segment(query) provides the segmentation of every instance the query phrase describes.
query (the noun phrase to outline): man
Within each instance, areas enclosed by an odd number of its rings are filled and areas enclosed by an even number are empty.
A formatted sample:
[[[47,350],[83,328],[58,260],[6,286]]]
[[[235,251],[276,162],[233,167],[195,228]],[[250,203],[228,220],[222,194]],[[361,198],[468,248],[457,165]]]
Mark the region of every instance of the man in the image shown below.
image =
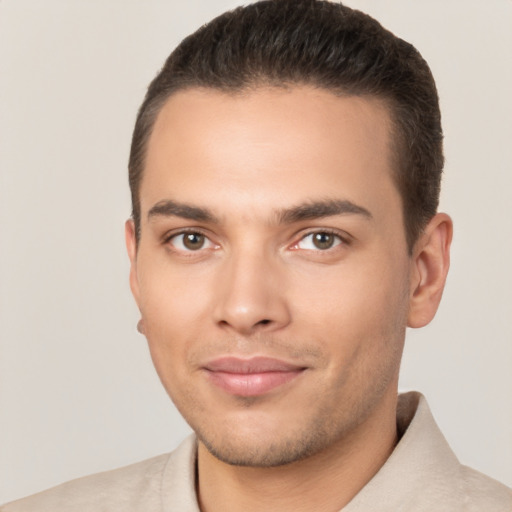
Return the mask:
[[[442,164],[442,135],[437,95],[429,68],[414,48],[392,35],[366,15],[326,2],[279,0],[254,4],[219,17],[182,42],[150,86],[136,122],[129,165],[133,213],[125,228],[131,265],[130,284],[142,317],[138,329],[147,337],[154,364],[166,390],[196,434],[175,452],[123,469],[78,480],[12,504],[1,510],[147,510],[349,510],[511,510],[512,495],[506,487],[459,464],[433,421],[424,398],[415,393],[397,397],[398,375],[406,327],[423,327],[437,311],[448,269],[452,224],[448,216],[437,211]]]

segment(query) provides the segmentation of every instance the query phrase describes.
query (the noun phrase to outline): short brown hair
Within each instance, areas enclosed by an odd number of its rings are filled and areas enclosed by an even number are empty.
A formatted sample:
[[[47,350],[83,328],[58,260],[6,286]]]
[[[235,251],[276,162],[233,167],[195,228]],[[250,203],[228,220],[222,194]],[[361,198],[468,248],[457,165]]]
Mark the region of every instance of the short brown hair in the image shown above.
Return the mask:
[[[277,86],[310,85],[343,95],[368,95],[380,98],[389,106],[394,128],[395,182],[402,198],[406,237],[410,251],[424,227],[437,211],[443,162],[442,133],[438,96],[434,80],[426,62],[412,45],[395,36],[368,15],[338,3],[319,0],[264,0],[222,14],[183,40],[167,59],[164,66],[150,85],[138,114],[133,134],[129,165],[129,180],[132,198],[132,213],[138,238],[140,234],[140,211],[139,190],[144,168],[146,149],[157,115],[168,98],[176,91],[196,87],[203,87],[230,92],[266,85]]]

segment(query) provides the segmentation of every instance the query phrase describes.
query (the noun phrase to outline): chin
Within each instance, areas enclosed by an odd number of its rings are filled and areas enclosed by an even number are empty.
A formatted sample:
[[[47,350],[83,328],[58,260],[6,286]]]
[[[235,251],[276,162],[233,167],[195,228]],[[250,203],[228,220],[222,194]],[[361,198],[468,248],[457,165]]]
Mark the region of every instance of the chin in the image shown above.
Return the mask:
[[[304,432],[290,432],[286,436],[282,431],[278,433],[261,433],[253,432],[244,436],[239,433],[230,432],[223,436],[211,436],[206,433],[196,431],[199,441],[205,446],[209,453],[219,460],[229,465],[251,467],[278,467],[296,462],[316,454],[327,448],[331,443],[331,437],[328,432],[311,430]]]

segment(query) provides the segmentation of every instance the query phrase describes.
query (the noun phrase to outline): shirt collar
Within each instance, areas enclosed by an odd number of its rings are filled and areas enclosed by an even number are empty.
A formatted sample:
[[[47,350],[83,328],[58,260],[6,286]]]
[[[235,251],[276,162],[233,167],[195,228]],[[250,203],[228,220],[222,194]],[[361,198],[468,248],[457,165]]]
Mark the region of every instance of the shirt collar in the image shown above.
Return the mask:
[[[398,396],[397,423],[400,440],[389,458],[377,473],[341,512],[366,512],[378,508],[379,512],[391,512],[421,510],[418,505],[427,488],[429,495],[443,493],[449,482],[454,479],[460,470],[459,463],[436,424],[425,399],[419,392],[409,392]],[[184,441],[169,459],[163,475],[162,484],[162,512],[199,512],[195,488],[197,451],[197,441],[193,435]]]
[[[388,459],[377,473],[343,510],[343,512],[358,512],[374,510],[377,504],[379,512],[390,512],[423,510],[421,501],[430,501],[432,497],[444,494],[446,490],[451,488],[451,484],[460,472],[460,464],[435,422],[425,398],[418,392],[410,392],[398,396],[397,425],[401,439]]]

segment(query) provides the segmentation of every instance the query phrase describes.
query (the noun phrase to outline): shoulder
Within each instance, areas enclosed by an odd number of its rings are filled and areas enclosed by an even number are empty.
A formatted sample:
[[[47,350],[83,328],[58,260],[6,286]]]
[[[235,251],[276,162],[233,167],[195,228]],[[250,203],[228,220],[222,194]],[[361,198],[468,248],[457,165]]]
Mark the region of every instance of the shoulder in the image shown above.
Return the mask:
[[[153,497],[158,496],[158,483],[159,477],[168,461],[170,455],[166,454],[151,459],[114,470],[96,474],[70,481],[53,488],[6,505],[0,508],[0,512],[51,512],[66,511],[66,512],[115,510],[123,508],[129,511],[135,495],[139,501],[143,499],[151,501]]]
[[[512,490],[503,484],[480,472],[460,463],[448,444],[435,421],[424,397],[419,396],[417,411],[409,427],[411,437],[410,441],[413,446],[423,448],[418,452],[410,452],[417,456],[414,462],[417,466],[423,483],[422,497],[428,506],[424,510],[459,510],[463,512],[512,512]]]
[[[512,512],[512,491],[504,485],[481,473],[462,465],[451,449],[436,423],[424,397],[417,393],[408,393],[399,396],[397,423],[401,438],[390,457],[379,471],[346,508],[346,512],[357,512],[371,510],[379,503],[379,510],[389,512],[404,511],[413,512]]]
[[[185,472],[189,468],[181,468],[182,464],[177,464],[177,459],[183,458],[183,452],[189,453],[193,448],[190,440],[186,440],[176,451],[156,457],[121,468],[92,475],[67,482],[53,488],[7,504],[0,507],[0,512],[111,512],[115,510],[126,512],[143,510],[147,512],[160,510],[164,475],[168,478],[182,478],[181,472]]]
[[[460,482],[461,480],[460,497],[461,501],[466,505],[464,509],[468,512],[479,512],[483,510],[491,512],[512,512],[512,489],[493,479],[477,471],[466,466],[461,466],[460,471]]]

